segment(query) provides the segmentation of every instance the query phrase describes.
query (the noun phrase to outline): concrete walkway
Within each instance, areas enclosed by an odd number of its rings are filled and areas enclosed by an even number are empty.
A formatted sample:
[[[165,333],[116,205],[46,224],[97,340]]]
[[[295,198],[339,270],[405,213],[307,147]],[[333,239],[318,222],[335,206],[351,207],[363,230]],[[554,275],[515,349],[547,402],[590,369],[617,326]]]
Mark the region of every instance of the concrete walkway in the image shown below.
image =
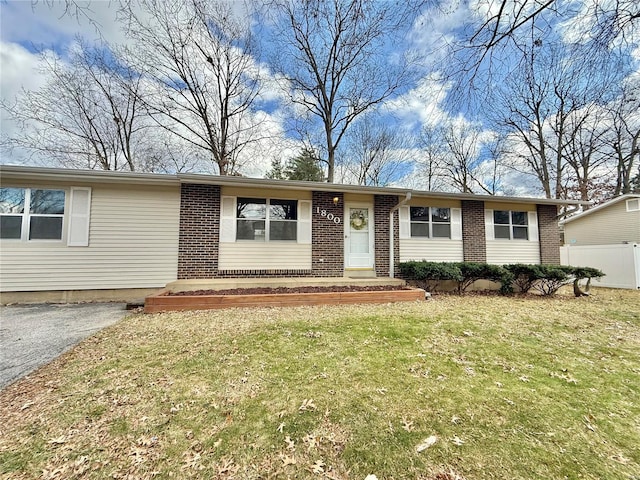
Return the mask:
[[[65,351],[94,333],[120,320],[126,315],[125,304],[119,303],[90,303],[86,304],[43,304],[0,307],[0,390],[6,386],[56,358]]]

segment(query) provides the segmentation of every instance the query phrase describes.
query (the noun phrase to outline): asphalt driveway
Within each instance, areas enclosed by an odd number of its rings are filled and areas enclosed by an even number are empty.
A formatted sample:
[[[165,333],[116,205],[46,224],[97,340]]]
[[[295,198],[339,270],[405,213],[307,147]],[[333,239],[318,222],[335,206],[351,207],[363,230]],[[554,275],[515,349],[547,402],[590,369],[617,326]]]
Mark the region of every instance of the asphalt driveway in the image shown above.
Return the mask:
[[[122,319],[127,313],[124,303],[90,303],[86,304],[43,304],[0,307],[0,389],[56,358],[65,351],[94,333]]]

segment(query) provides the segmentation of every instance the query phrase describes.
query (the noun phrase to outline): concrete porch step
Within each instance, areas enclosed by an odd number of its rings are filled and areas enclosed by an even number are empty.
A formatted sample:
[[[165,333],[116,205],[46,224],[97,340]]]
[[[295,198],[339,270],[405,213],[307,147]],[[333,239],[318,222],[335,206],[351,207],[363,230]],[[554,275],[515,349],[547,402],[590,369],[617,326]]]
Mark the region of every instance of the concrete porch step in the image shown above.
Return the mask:
[[[212,279],[178,280],[167,284],[165,289],[174,292],[179,292],[203,290],[223,290],[241,288],[272,287],[287,287],[292,288],[302,286],[376,286],[380,285],[397,286],[402,286],[406,284],[405,280],[386,277],[368,278],[333,277],[300,277],[296,278],[246,278]]]

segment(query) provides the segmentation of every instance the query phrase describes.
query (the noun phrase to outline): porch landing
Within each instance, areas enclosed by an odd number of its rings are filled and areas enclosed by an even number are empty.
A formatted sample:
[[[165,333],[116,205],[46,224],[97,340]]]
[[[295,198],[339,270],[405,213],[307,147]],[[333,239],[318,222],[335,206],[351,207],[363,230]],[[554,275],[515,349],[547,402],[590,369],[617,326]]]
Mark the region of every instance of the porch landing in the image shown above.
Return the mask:
[[[203,290],[224,290],[242,288],[271,287],[272,288],[282,287],[321,286],[403,286],[407,283],[401,279],[387,277],[365,278],[337,277],[294,277],[290,278],[235,278],[213,279],[181,280],[174,281],[167,284],[164,290],[171,292],[183,292]]]

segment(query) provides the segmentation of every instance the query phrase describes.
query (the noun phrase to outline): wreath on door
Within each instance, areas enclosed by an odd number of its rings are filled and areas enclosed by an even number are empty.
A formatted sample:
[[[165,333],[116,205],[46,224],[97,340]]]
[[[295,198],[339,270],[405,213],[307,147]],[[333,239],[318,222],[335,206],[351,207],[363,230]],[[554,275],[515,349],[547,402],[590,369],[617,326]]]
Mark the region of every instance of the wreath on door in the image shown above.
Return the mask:
[[[367,217],[364,210],[356,210],[351,213],[350,218],[350,223],[351,227],[355,230],[361,230],[367,227]]]

